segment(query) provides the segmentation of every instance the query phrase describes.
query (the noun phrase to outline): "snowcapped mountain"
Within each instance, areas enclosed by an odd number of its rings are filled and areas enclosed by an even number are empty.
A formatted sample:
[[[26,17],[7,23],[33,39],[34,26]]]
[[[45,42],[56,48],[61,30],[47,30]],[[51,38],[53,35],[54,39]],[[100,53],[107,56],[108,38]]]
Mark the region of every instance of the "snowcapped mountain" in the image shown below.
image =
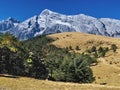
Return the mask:
[[[2,32],[3,33],[16,26],[20,23],[19,21],[11,17],[10,17],[6,20],[4,20],[0,21],[0,32]]]
[[[37,15],[28,19],[21,23],[16,22],[12,22],[9,20],[15,21],[11,19],[9,19],[6,21],[4,21],[5,25],[3,29],[2,23],[3,21],[0,22],[0,31],[4,31],[9,30],[10,32],[21,40],[26,40],[30,38],[34,37],[38,35],[51,34],[55,33],[68,32],[81,32],[90,34],[94,34],[107,36],[116,37],[120,37],[120,20],[118,20],[107,18],[96,18],[82,14],[76,15],[65,15],[50,11],[51,10],[46,9],[42,11],[40,15]]]

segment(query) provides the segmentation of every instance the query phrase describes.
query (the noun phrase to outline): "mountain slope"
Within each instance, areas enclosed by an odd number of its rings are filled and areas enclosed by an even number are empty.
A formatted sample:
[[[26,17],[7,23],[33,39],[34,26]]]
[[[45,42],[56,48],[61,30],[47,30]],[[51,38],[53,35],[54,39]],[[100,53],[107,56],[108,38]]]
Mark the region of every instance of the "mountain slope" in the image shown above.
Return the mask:
[[[118,47],[118,49],[120,44],[120,40],[119,38],[115,38],[103,36],[90,34],[87,34],[75,32],[67,32],[58,34],[47,35],[50,37],[57,39],[54,43],[53,41],[53,44],[58,46],[59,48],[59,46],[63,48],[68,47],[69,47],[71,44],[74,49],[77,45],[82,48],[80,49],[83,51],[84,51],[90,47],[94,46],[101,47],[99,46],[104,47],[106,46],[109,47],[113,44],[116,44]]]
[[[112,44],[116,44],[117,46],[118,47],[116,52],[114,52],[111,50],[108,52],[107,53],[105,57],[101,58],[98,59],[98,65],[92,66],[91,67],[93,71],[93,73],[96,79],[95,82],[94,82],[90,84],[82,84],[63,82],[56,82],[45,80],[39,80],[31,78],[21,77],[14,78],[16,77],[14,76],[13,78],[8,75],[4,76],[5,75],[1,75],[0,80],[0,89],[4,89],[21,90],[42,90],[120,90],[120,62],[117,64],[114,63],[115,60],[116,62],[116,58],[119,62],[120,60],[120,39],[116,38],[107,37],[95,35],[86,34],[74,32],[75,33],[71,32],[67,33],[64,33],[48,35],[47,37],[50,37],[54,39],[54,42],[50,44],[52,44],[57,45],[55,46],[63,48],[71,45],[74,51],[75,49],[73,48],[77,45],[80,46],[80,50],[77,51],[81,53],[86,51],[85,49],[89,48],[93,46],[96,46],[97,48],[101,46],[104,47],[109,47],[109,49]],[[112,64],[108,63],[112,60]],[[34,41],[36,43],[38,39],[36,37],[36,42]],[[47,40],[48,43],[49,40]],[[38,47],[40,47],[39,44]],[[39,50],[39,48],[36,49]],[[45,40],[42,41],[44,41],[46,42]],[[34,44],[33,42],[32,44]],[[53,50],[52,52],[54,52]],[[61,58],[60,60],[62,60]]]
[[[100,84],[102,83],[106,83],[108,85],[112,85],[119,86],[120,84],[120,77],[119,79],[120,75],[120,39],[118,38],[104,37],[106,36],[93,35],[80,33],[74,32],[68,32],[70,33],[66,33],[56,34],[49,35],[47,36],[55,39],[55,41],[51,43],[56,46],[62,48],[63,48],[67,47],[72,46],[73,51],[81,53],[87,53],[86,51],[90,49],[90,48],[94,46],[98,49],[100,47],[108,47],[109,49],[110,50],[106,53],[105,57],[102,57],[98,58],[98,65],[92,66],[91,67],[93,71],[93,73],[96,79],[94,83]],[[114,53],[111,49],[111,45],[114,44],[117,46],[117,51],[115,52]],[[78,50],[74,49],[77,47],[75,46],[79,46],[80,49]]]
[[[10,31],[14,35],[18,37],[22,40],[25,40],[38,35],[49,34],[55,33],[68,32],[80,32],[96,34],[104,35],[109,36],[108,32],[107,34],[106,32],[106,28],[105,30],[104,25],[105,24],[101,23],[101,21],[96,18],[90,16],[82,15],[84,14],[76,15],[69,15],[69,16],[61,14],[54,12],[51,11],[46,9],[47,10],[42,11],[40,15],[36,16],[33,17],[27,20],[20,24],[16,27]]]
[[[0,21],[0,32],[4,33],[10,29],[16,26],[20,23],[19,21],[11,17],[10,17],[6,20],[4,20]]]
[[[75,32],[68,32],[64,33],[56,34],[49,35],[47,36],[55,39],[55,41],[51,43],[56,46],[61,48],[65,48],[71,46],[72,46],[72,48],[75,52],[80,52],[78,53],[86,52],[87,54],[87,50],[94,46],[98,49],[100,47],[107,47],[109,48],[109,52],[107,52],[105,57],[104,57],[107,61],[109,64],[112,59],[113,63],[115,59],[116,62],[117,58],[119,62],[118,64],[114,64],[119,67],[120,67],[120,59],[119,61],[120,53],[120,40],[119,38],[115,38],[103,36],[98,35],[86,34]],[[117,51],[114,53],[111,49],[111,45],[113,45],[114,43],[117,47]],[[78,47],[81,49],[76,51],[76,46],[80,46]]]
[[[0,32],[5,31],[9,29],[9,30],[13,35],[17,37],[21,40],[26,40],[30,38],[34,37],[38,35],[52,34],[54,33],[71,32],[81,32],[91,34],[101,35],[105,36],[116,37],[120,37],[120,20],[118,20],[107,18],[96,18],[82,14],[76,15],[65,15],[50,11],[51,10],[45,9],[38,15],[32,17],[24,21],[23,22],[16,25],[7,22],[5,21],[0,23],[3,23],[0,29]]]

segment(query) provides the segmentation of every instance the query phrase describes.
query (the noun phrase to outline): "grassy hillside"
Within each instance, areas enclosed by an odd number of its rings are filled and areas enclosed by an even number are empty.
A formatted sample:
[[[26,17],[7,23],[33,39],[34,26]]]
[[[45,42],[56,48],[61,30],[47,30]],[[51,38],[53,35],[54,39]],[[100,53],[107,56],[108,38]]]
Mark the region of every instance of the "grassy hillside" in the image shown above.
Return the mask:
[[[13,79],[15,78],[10,78],[0,77],[0,90],[120,90],[120,87],[111,86],[107,86],[94,84],[83,84],[67,83],[59,82],[55,82],[44,80],[39,80],[31,78],[27,78],[23,77],[17,78]]]
[[[2,53],[0,53],[0,57],[3,64],[0,65],[1,66],[2,74],[3,73],[15,74],[17,70],[17,75],[20,75],[32,77],[34,78],[19,77],[17,78],[11,77],[7,77],[1,76],[0,79],[0,90],[2,89],[9,90],[120,90],[120,39],[94,35],[71,32],[72,33],[64,33],[49,35],[46,37],[37,37],[26,41],[21,43],[16,38],[9,36],[9,34],[5,36],[1,36],[0,49]],[[92,82],[92,84],[87,84],[67,83],[68,82],[66,81],[71,82],[80,82],[78,83]],[[67,82],[65,83],[61,82],[54,82],[46,80],[39,80],[41,79],[47,79]],[[100,53],[102,47],[103,53],[106,49],[106,51],[104,56],[100,56],[101,52]],[[95,55],[96,53],[98,54],[97,59],[98,63],[96,63]],[[95,77],[95,81],[93,83],[93,76]],[[4,63],[6,66],[6,68],[3,68]],[[13,68],[7,68],[8,65]],[[24,65],[23,68],[21,68],[21,65]],[[21,64],[18,62],[22,60]],[[115,44],[116,48],[114,47],[112,48]],[[10,63],[14,61],[14,64]],[[7,55],[3,53],[8,53]],[[6,58],[1,58],[4,56]],[[93,74],[91,71],[92,68]],[[115,52],[114,50],[113,48],[115,48]],[[16,56],[13,58],[11,57]],[[12,49],[14,48],[15,50]],[[78,76],[77,78],[75,77]],[[33,79],[36,78],[38,79]]]
[[[110,50],[106,53],[105,57],[99,58],[98,59],[98,63],[99,61],[98,65],[94,66],[91,66],[92,69],[95,77],[96,77],[96,81],[94,83],[100,84],[104,83],[108,85],[114,85],[119,86],[120,84],[120,39],[118,38],[114,38],[101,36],[97,35],[93,35],[80,33],[73,32],[71,33],[65,33],[49,35],[48,37],[51,37],[55,39],[55,41],[51,43],[56,46],[62,48],[63,48],[67,47],[72,46],[72,48],[73,48],[75,52],[80,52],[78,53],[86,52],[87,54],[86,50],[87,50],[93,46],[97,47],[95,48],[104,47],[108,47],[109,49]],[[115,52],[114,53],[111,49],[111,45],[114,44],[117,46],[117,51]],[[75,47],[78,46],[79,46],[80,50],[76,50]]]
[[[85,34],[76,32],[71,32],[67,33],[63,33],[57,34],[48,35],[48,37],[52,37],[52,38],[56,39],[54,43],[53,41],[53,44],[59,47],[63,47],[62,48],[70,46],[70,45],[74,48],[77,46],[79,46],[81,49],[83,51],[92,46],[98,46],[96,47],[103,46],[101,47],[105,46],[103,47],[107,46],[110,47],[110,45],[114,44],[119,45],[120,43],[120,39],[108,37],[96,35],[89,34]]]
[[[97,47],[95,48],[104,47],[108,47],[110,49],[106,54],[104,58],[106,61],[106,63],[110,64],[110,62],[113,66],[113,64],[118,67],[120,67],[120,39],[118,38],[105,37],[105,36],[94,35],[79,33],[75,32],[72,32],[68,33],[64,33],[49,35],[48,37],[54,38],[55,40],[56,41],[52,42],[52,44],[58,46],[56,47],[65,48],[71,46],[73,47],[71,48],[73,48],[75,52],[80,52],[80,53],[84,52],[88,53],[86,51],[92,47],[93,46]],[[111,49],[111,45],[114,44],[117,46],[117,51],[114,53]],[[76,46],[79,46],[80,50],[75,50]]]

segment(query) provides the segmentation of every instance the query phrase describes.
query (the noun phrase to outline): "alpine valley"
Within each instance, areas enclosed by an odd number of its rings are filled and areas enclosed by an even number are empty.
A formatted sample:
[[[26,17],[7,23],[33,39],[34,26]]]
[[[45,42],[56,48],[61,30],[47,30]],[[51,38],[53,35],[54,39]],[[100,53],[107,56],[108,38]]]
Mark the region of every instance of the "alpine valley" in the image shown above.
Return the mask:
[[[107,36],[114,37],[120,37],[120,20],[113,19],[107,18],[96,18],[82,14],[76,15],[65,15],[54,12],[47,9],[45,9],[39,14],[41,15],[36,15],[22,22],[19,21],[11,17],[6,20],[4,20],[0,21],[0,32],[2,33],[9,32],[14,35],[14,36],[19,38],[21,41],[26,40],[33,37],[40,35],[52,34],[56,33],[69,32],[79,32],[91,34]]]

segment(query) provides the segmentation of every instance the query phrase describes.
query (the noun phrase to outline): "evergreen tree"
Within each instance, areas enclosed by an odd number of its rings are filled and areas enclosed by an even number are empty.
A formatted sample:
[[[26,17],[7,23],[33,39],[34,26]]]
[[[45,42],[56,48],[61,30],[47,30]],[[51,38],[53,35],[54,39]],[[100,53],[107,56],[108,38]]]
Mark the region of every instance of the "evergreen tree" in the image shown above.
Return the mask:
[[[113,45],[112,43],[111,48],[113,51],[114,52],[116,52],[117,48],[117,47],[114,43]]]

